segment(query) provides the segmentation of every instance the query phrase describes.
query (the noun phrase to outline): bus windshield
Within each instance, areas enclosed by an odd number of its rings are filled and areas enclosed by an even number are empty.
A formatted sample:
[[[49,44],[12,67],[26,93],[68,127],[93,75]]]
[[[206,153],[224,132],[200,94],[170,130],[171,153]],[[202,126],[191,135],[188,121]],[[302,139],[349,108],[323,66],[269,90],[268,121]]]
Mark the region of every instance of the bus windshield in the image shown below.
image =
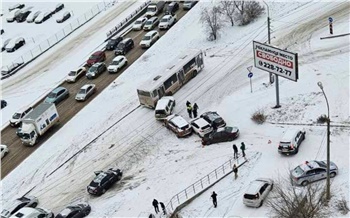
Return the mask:
[[[146,97],[151,97],[151,96],[150,92],[143,91],[141,90],[137,90],[139,95],[148,96]]]

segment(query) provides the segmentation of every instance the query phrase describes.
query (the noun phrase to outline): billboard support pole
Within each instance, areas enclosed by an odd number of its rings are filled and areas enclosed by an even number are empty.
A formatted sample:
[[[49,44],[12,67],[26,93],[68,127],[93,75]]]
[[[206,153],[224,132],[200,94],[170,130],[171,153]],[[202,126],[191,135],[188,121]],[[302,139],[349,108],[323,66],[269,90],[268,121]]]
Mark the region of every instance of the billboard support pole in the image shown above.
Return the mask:
[[[280,108],[281,106],[279,100],[279,83],[278,76],[279,75],[275,74],[276,91],[276,104],[274,108]]]

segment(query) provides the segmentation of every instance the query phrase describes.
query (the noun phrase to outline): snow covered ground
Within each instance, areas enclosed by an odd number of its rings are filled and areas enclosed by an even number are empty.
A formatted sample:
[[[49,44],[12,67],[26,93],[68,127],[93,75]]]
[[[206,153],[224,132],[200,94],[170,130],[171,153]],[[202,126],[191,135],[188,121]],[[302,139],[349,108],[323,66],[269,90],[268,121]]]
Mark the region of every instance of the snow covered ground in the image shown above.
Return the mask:
[[[2,99],[6,100],[9,104],[2,111],[1,126],[6,125],[11,117],[18,109],[27,107],[44,96],[49,92],[63,80],[71,69],[75,69],[81,66],[91,53],[103,46],[103,42],[106,38],[106,33],[113,27],[118,24],[127,17],[144,3],[143,1],[119,1],[105,12],[101,13],[88,23],[79,29],[41,56],[11,77],[1,81],[2,91]],[[48,69],[39,63],[51,61]]]
[[[166,203],[174,195],[228,160],[232,155],[232,143],[221,143],[202,148],[196,135],[181,140],[154,119],[154,111],[142,107],[133,111],[139,104],[135,89],[150,77],[154,77],[173,57],[190,48],[199,48],[206,51],[204,70],[174,95],[178,104],[174,111],[188,119],[185,109],[185,101],[199,104],[199,113],[211,110],[218,111],[228,124],[240,127],[241,134],[236,143],[245,142],[250,162],[240,169],[238,179],[234,182],[232,176],[227,177],[182,210],[180,214],[187,217],[268,216],[270,210],[265,206],[258,209],[247,208],[242,203],[242,194],[251,180],[261,176],[275,179],[287,176],[287,170],[307,160],[324,160],[326,156],[326,126],[300,126],[304,124],[314,124],[318,116],[326,113],[326,103],[317,82],[322,82],[329,101],[332,124],[349,126],[349,38],[339,38],[320,40],[320,36],[328,36],[327,17],[332,16],[334,20],[335,34],[349,33],[349,2],[310,2],[288,3],[269,2],[273,31],[272,44],[299,53],[299,79],[297,83],[280,78],[280,109],[271,109],[275,104],[275,87],[262,85],[268,82],[268,73],[253,68],[253,93],[251,93],[246,68],[253,65],[252,40],[265,42],[267,38],[266,16],[245,27],[225,27],[218,42],[208,42],[199,20],[201,8],[213,4],[201,1],[163,37],[106,89],[18,167],[3,180],[3,200],[11,199],[35,187],[30,194],[39,197],[41,207],[51,208],[56,213],[66,205],[73,202],[88,201],[92,206],[91,217],[103,216],[112,217],[138,216],[142,212],[153,212],[151,202],[155,198]],[[344,196],[349,201],[349,127],[331,127],[331,159],[338,165],[340,173],[331,181],[336,200]],[[86,187],[93,177],[93,171],[117,166],[124,170],[124,179],[101,197],[92,197],[87,194]],[[280,156],[277,152],[278,141],[287,128],[305,128],[307,137],[297,155],[289,157]],[[253,123],[249,117],[258,109],[263,109],[268,116],[267,123],[260,125]],[[53,174],[49,173],[82,148],[82,152]],[[218,208],[212,208],[210,193],[214,189],[218,194]],[[95,137],[112,125],[116,124],[94,141]],[[301,125],[291,126],[282,123],[292,123]],[[130,115],[119,121],[125,115],[132,111]]]

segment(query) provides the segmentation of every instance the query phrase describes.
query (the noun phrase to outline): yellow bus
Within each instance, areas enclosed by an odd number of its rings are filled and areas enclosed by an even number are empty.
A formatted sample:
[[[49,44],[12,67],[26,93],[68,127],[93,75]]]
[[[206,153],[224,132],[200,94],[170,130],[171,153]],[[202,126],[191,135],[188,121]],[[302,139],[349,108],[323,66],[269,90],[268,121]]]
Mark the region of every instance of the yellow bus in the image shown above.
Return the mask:
[[[196,76],[204,67],[203,54],[201,50],[190,50],[183,54],[180,55],[171,62],[169,64],[165,69],[161,70],[157,76],[148,80],[141,86],[137,90],[140,104],[151,108],[155,108],[157,102],[161,97],[166,96],[172,95],[190,80]]]

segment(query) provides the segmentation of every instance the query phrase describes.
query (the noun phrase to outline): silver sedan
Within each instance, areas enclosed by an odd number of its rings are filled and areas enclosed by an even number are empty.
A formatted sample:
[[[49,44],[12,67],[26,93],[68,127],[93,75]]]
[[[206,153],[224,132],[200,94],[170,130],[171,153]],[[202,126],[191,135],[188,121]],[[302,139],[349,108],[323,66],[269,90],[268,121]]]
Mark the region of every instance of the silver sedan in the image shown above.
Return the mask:
[[[96,92],[96,89],[95,84],[87,84],[82,87],[81,88],[77,94],[75,98],[78,101],[84,101],[89,97]]]

